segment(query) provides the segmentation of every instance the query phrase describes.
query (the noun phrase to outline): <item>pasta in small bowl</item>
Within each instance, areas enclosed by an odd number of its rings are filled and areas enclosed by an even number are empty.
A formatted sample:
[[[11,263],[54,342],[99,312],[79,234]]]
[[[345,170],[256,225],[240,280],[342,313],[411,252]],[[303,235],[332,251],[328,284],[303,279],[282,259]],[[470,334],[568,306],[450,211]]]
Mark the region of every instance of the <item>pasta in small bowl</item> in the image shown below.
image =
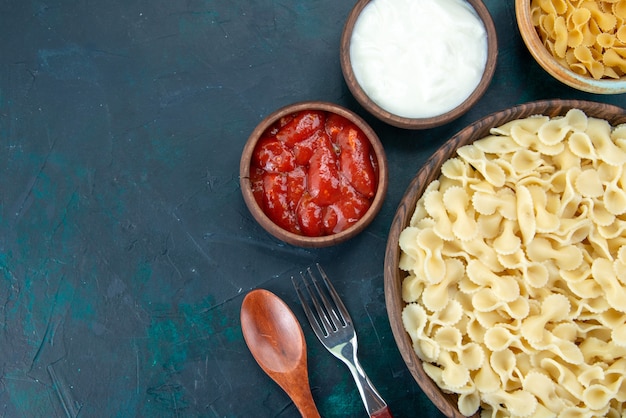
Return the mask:
[[[626,92],[626,4],[622,1],[608,1],[602,0],[580,1],[515,0],[517,22],[522,38],[531,54],[540,66],[552,76],[566,85],[585,92],[600,94],[618,94]]]
[[[626,188],[626,110],[607,104],[575,100],[548,100],[523,104],[486,116],[453,136],[430,158],[409,185],[393,219],[387,245],[384,270],[386,305],[393,334],[406,365],[423,391],[441,411],[449,417],[598,416],[621,417],[626,413]]]

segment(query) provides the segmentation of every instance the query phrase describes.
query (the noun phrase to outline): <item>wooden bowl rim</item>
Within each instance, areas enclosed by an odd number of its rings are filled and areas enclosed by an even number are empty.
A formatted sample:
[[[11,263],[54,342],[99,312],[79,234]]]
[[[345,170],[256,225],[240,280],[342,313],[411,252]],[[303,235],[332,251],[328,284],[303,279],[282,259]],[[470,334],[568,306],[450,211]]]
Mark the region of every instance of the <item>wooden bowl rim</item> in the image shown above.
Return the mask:
[[[478,85],[468,98],[453,109],[443,114],[427,118],[408,118],[393,114],[376,104],[365,92],[356,79],[352,66],[350,56],[350,42],[354,26],[362,10],[371,0],[358,0],[349,14],[343,29],[340,44],[340,62],[343,75],[349,89],[357,101],[369,112],[379,119],[393,126],[405,129],[427,129],[443,125],[456,119],[468,111],[486,92],[494,75],[497,62],[498,50],[497,32],[491,15],[482,0],[467,0],[484,24],[487,34],[488,49],[485,69]]]
[[[269,233],[275,237],[287,243],[295,246],[317,248],[330,246],[346,241],[363,231],[374,219],[380,210],[386,196],[388,184],[388,166],[384,148],[377,134],[360,116],[348,109],[334,103],[322,101],[303,101],[284,106],[271,113],[260,122],[251,133],[243,149],[240,161],[239,178],[241,191],[246,205],[257,222]],[[304,110],[319,110],[343,116],[360,128],[369,140],[378,164],[378,183],[376,193],[369,208],[361,219],[347,229],[336,234],[318,237],[311,237],[295,234],[276,225],[264,212],[256,201],[252,192],[249,174],[250,163],[255,146],[259,138],[275,121],[284,116]]]
[[[620,94],[626,92],[626,76],[623,76],[619,79],[603,79],[597,80],[592,77],[580,75],[559,63],[555,58],[544,46],[532,22],[530,14],[530,0],[515,0],[515,9],[517,24],[522,38],[527,48],[533,57],[542,68],[552,76],[561,82],[573,88],[590,93],[601,94]]]
[[[460,131],[446,142],[429,158],[410,183],[399,204],[391,225],[387,243],[384,264],[384,287],[386,307],[392,332],[400,353],[410,372],[422,390],[442,413],[451,418],[465,418],[457,409],[457,396],[444,393],[424,371],[422,364],[412,347],[411,339],[402,324],[401,312],[405,305],[401,297],[402,279],[407,275],[398,266],[401,251],[398,244],[399,235],[409,222],[419,198],[427,186],[440,175],[440,166],[453,155],[457,149],[487,135],[490,129],[512,120],[540,114],[552,117],[565,114],[571,108],[578,108],[584,111],[588,116],[604,118],[615,126],[626,122],[626,110],[617,106],[601,103],[582,100],[564,100],[554,99],[530,102],[495,112],[473,123]],[[480,417],[480,411],[473,416]]]

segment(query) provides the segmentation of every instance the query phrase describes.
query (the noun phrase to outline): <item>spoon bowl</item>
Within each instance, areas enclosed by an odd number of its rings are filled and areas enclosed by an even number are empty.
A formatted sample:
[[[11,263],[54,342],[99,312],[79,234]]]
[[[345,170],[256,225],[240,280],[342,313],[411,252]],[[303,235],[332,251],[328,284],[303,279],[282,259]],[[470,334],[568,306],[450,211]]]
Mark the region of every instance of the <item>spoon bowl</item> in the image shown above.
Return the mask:
[[[303,417],[320,417],[312,397],[308,379],[306,344],[303,332],[295,316],[288,306],[278,297],[271,292],[263,289],[257,289],[248,293],[243,301],[240,316],[242,332],[247,345],[253,356],[260,366],[291,398]]]

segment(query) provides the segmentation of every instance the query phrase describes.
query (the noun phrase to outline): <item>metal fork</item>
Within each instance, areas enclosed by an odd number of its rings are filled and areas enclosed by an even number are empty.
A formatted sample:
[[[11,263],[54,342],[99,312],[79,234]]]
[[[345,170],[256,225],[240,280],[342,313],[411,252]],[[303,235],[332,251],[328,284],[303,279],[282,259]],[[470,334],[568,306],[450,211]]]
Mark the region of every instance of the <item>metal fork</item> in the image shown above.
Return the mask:
[[[292,277],[293,284],[306,316],[315,334],[322,344],[336,357],[346,364],[353,376],[364,404],[369,416],[378,418],[392,417],[387,405],[368,378],[357,358],[357,337],[351,318],[344,304],[324,271],[319,264],[315,264],[324,284],[322,287],[310,267],[305,274],[301,272],[302,281],[299,283]],[[306,288],[306,294],[301,287]]]

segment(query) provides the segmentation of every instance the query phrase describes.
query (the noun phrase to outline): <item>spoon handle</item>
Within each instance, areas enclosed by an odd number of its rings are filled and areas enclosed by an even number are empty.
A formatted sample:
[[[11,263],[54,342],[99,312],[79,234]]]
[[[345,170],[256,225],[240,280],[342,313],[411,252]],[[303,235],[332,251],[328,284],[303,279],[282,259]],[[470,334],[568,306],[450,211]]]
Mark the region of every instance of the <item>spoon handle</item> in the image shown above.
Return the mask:
[[[318,411],[310,391],[307,387],[302,387],[301,390],[293,390],[292,392],[288,393],[294,403],[301,414],[303,418],[320,418],[320,415]]]
[[[301,362],[292,370],[287,374],[265,371],[285,392],[294,403],[303,418],[321,418],[313,398],[309,382],[307,365],[306,360],[306,351],[302,354]]]

